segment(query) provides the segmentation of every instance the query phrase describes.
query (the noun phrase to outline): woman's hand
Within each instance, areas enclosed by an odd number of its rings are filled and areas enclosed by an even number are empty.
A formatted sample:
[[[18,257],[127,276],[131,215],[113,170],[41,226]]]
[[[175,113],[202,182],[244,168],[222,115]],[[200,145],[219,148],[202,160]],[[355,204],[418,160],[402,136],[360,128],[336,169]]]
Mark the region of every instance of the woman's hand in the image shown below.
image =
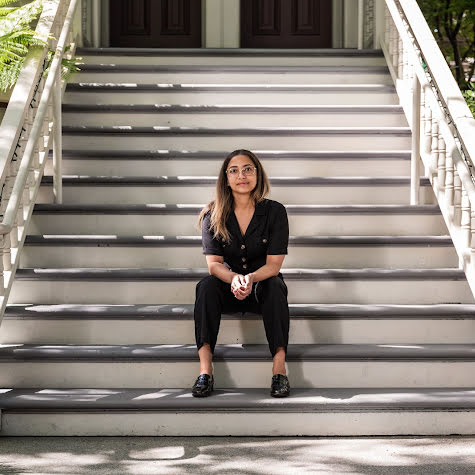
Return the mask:
[[[252,274],[248,274],[244,276],[238,273],[233,279],[231,283],[231,290],[235,296],[239,300],[243,300],[251,293],[253,284],[254,278]]]

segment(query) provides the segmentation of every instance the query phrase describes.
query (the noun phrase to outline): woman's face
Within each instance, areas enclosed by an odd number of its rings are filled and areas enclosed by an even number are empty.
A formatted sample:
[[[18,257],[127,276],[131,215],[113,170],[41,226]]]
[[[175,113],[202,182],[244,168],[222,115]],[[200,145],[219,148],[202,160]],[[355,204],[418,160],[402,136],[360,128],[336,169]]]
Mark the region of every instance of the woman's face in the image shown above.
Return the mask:
[[[251,159],[245,155],[237,155],[230,160],[227,169],[227,177],[228,183],[232,190],[233,194],[249,194],[253,191],[257,184],[257,170]]]

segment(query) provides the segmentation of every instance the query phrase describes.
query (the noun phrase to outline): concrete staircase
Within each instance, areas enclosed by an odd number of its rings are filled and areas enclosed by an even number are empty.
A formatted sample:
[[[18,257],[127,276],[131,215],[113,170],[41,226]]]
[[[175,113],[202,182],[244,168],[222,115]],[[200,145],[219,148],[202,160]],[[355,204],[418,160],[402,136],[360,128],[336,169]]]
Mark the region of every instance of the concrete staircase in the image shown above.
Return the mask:
[[[421,178],[421,206],[408,206],[411,134],[380,51],[309,51],[149,50],[80,50],[86,65],[67,87],[63,109],[64,133],[64,204],[52,204],[52,169],[48,162],[0,334],[0,383],[1,435],[296,435],[473,434],[475,418],[475,304],[428,180]],[[207,274],[196,222],[200,209],[212,196],[218,168],[227,153],[239,147],[256,151],[272,180],[272,197],[288,206],[291,239],[283,271],[288,286],[291,320],[288,366],[292,396],[281,401],[268,396],[272,365],[259,315],[223,315],[215,360],[216,392],[208,399],[191,398],[190,388],[199,371],[192,320],[195,282]]]

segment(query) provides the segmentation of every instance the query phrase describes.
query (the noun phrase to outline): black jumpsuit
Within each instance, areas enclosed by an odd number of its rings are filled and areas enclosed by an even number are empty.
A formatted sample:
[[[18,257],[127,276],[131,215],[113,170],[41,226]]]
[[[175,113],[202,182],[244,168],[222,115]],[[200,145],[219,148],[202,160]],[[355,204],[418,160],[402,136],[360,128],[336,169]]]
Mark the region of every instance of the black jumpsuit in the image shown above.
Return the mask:
[[[214,276],[207,276],[197,284],[194,313],[196,342],[198,350],[205,343],[209,343],[213,353],[216,344],[222,312],[253,312],[262,314],[270,352],[274,357],[277,347],[283,347],[287,351],[289,327],[289,312],[287,298],[287,287],[280,272],[277,276],[254,283],[251,294],[243,300],[236,299],[229,284]],[[235,213],[231,213],[226,223],[231,239],[230,244],[214,238],[210,226],[210,213],[205,214],[202,224],[202,234],[203,254],[223,256],[225,265],[234,272],[245,275],[256,270],[266,264],[266,256],[287,254],[289,231],[287,214],[284,206],[276,201],[266,199],[256,204],[254,214],[243,237]]]

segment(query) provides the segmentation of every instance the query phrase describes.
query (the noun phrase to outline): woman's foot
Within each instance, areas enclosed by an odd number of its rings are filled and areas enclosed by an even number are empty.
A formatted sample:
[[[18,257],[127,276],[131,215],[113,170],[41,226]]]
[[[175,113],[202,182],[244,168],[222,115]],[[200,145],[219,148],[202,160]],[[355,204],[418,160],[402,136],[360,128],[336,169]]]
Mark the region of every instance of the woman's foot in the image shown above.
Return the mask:
[[[196,380],[192,388],[192,395],[195,397],[206,397],[210,395],[213,390],[214,386],[214,379],[212,375],[206,374],[200,374]]]
[[[280,374],[274,374],[272,377],[270,393],[271,397],[285,397],[289,396],[290,392],[290,385],[287,376]]]

